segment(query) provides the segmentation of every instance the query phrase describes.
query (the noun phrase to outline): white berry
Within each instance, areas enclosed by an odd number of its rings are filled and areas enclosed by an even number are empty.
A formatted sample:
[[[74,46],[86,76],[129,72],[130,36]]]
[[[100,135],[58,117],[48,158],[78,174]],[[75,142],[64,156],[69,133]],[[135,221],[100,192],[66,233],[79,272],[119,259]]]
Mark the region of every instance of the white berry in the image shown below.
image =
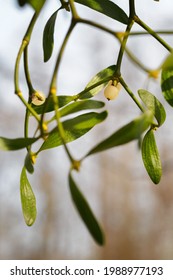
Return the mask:
[[[122,86],[118,83],[116,86],[112,85],[112,81],[110,85],[110,82],[109,82],[107,86],[104,91],[104,96],[109,100],[113,100],[117,98],[121,87]]]
[[[42,105],[45,101],[45,97],[44,93],[43,93],[39,91],[35,91],[32,96],[32,104],[37,105],[37,106]]]

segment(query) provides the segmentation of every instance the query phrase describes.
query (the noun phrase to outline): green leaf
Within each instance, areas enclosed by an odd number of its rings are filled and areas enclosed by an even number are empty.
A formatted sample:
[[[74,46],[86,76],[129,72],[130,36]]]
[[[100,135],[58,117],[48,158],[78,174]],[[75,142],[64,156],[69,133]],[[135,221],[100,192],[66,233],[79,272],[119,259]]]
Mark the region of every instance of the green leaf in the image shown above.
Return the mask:
[[[37,138],[20,138],[12,139],[1,137],[0,138],[0,150],[17,150],[25,148],[29,146],[38,140]]]
[[[142,89],[141,88],[138,92],[139,95],[143,102],[149,110],[151,110],[157,121],[159,126],[160,126],[164,123],[166,118],[166,114],[165,110],[163,106],[160,102],[154,95],[147,91]]]
[[[75,0],[75,2],[81,4],[90,8],[107,16],[120,22],[124,24],[128,24],[128,17],[124,11],[121,8],[111,1],[107,0]]]
[[[97,113],[93,112],[84,114],[76,117],[72,119],[67,120],[63,122],[62,123],[64,129],[65,135],[65,142],[67,143],[73,141],[77,139],[85,134],[97,124],[98,124],[104,120],[107,116],[107,112],[105,111],[101,113]],[[55,128],[49,135],[42,145],[39,151],[40,153],[40,151],[56,147],[63,144],[62,141],[61,137],[59,133],[58,128]]]
[[[161,69],[164,70],[173,69],[173,52],[171,52],[167,57],[161,66]]]
[[[33,172],[34,174],[34,169],[31,157],[31,154],[28,152],[25,158],[25,162],[24,165],[27,171],[32,174]]]
[[[89,152],[86,156],[103,151],[121,145],[125,144],[136,139],[139,139],[142,133],[148,128],[151,123],[153,119],[153,114],[149,111],[147,111],[139,117],[129,123],[121,128],[110,136],[104,140],[92,149]]]
[[[142,157],[144,165],[152,181],[156,184],[158,184],[160,181],[162,174],[162,169],[161,162],[155,139],[154,135],[153,130],[149,130],[144,137],[143,141],[142,142]]]
[[[50,58],[52,54],[54,45],[54,31],[55,23],[58,11],[62,8],[59,9],[53,13],[47,22],[44,29],[43,36],[43,46],[44,58],[44,62],[47,62]]]
[[[112,77],[115,71],[116,65],[111,65],[113,66],[109,66],[109,67],[102,70],[94,76],[91,80],[87,85],[85,89],[80,93],[78,94],[78,98],[81,99],[91,98],[92,97],[101,91],[107,84],[109,80],[111,80]]]
[[[40,11],[44,4],[46,0],[18,0],[18,2],[20,6],[24,6],[25,4],[29,4],[33,7],[36,12]]]
[[[60,113],[61,117],[64,116],[81,111],[82,110],[84,110],[99,109],[105,106],[104,102],[93,100],[84,100],[82,101],[76,101],[66,106],[61,109],[60,108]]]
[[[20,192],[22,208],[23,213],[26,224],[29,226],[33,225],[33,224],[35,221],[37,213],[36,206],[36,199],[30,184],[27,177],[25,168],[24,166],[21,173],[20,182]]]
[[[60,108],[66,105],[75,99],[74,98],[73,96],[69,96],[63,95],[61,96],[57,96],[58,104],[59,104],[59,108]],[[50,97],[48,103],[46,107],[45,113],[49,112],[54,111],[54,104],[53,99],[54,98]],[[33,109],[35,110],[37,114],[41,114],[43,113],[43,109],[45,105],[45,103],[41,105],[38,105],[40,106],[34,105],[32,104]],[[47,102],[47,98],[46,101],[44,102]]]
[[[167,68],[169,69],[164,69],[162,70],[161,79],[161,83],[162,93],[166,101],[172,106],[173,106],[173,68]]]
[[[80,216],[84,222],[90,233],[95,240],[99,245],[103,245],[104,243],[104,238],[103,233],[92,211],[88,203],[85,198],[81,192],[78,188],[75,182],[72,177],[71,172],[69,175],[69,183],[72,199],[78,211]]]

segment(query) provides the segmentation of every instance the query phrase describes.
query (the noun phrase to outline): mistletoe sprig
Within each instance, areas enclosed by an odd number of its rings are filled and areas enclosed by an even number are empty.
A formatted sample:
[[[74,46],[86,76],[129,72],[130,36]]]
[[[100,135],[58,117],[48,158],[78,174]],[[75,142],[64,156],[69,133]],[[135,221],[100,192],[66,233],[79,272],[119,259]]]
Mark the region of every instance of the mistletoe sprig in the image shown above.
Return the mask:
[[[68,177],[70,194],[81,218],[87,227],[92,236],[99,245],[104,244],[104,234],[86,199],[74,181],[73,174],[74,171],[80,172],[81,163],[90,156],[118,146],[123,145],[135,140],[140,140],[142,157],[145,168],[152,181],[156,184],[160,182],[162,174],[162,165],[155,138],[155,134],[165,121],[166,117],[165,109],[158,99],[151,93],[144,89],[139,89],[137,94],[133,93],[125,81],[121,72],[121,67],[124,55],[128,55],[132,62],[146,72],[149,77],[157,78],[161,70],[161,87],[163,96],[168,103],[173,107],[173,59],[172,48],[159,34],[172,34],[172,32],[162,31],[154,31],[136,15],[135,0],[129,0],[127,5],[129,9],[129,15],[113,2],[108,0],[71,0],[67,1],[63,0],[57,1],[58,8],[50,17],[45,26],[43,34],[43,59],[45,63],[50,59],[53,52],[54,44],[54,31],[58,14],[63,10],[71,15],[71,21],[67,32],[60,48],[54,68],[53,74],[50,78],[50,84],[47,96],[38,90],[34,88],[29,67],[28,49],[34,27],[46,0],[18,0],[18,4],[21,6],[28,4],[33,8],[34,13],[30,23],[22,41],[16,60],[14,72],[14,81],[15,93],[23,103],[26,109],[24,120],[24,136],[20,138],[10,139],[4,137],[0,137],[0,149],[11,151],[26,148],[26,154],[20,180],[20,191],[22,208],[25,221],[29,227],[35,222],[37,212],[36,207],[36,199],[34,193],[27,177],[27,173],[34,174],[34,166],[37,158],[42,151],[63,145],[70,162],[70,168]],[[118,55],[112,63],[112,65],[102,70],[94,76],[82,91],[73,95],[60,95],[57,91],[57,84],[61,61],[66,47],[75,28],[78,25],[89,25],[113,36],[119,43],[119,50]],[[96,112],[104,107],[104,102],[92,99],[105,88],[104,92],[106,99],[111,100],[116,99],[122,86],[132,100],[138,107],[141,111],[141,115],[132,120],[99,143],[92,147],[81,159],[77,159],[72,156],[68,143],[73,141],[83,136],[95,126],[105,121],[108,111]],[[140,36],[142,33],[153,37],[170,53],[159,69],[149,69],[144,65],[135,56],[127,47],[127,43],[130,36]],[[98,23],[79,16],[77,9],[78,4],[85,6],[110,18],[121,23],[123,31],[114,30]],[[26,82],[28,89],[28,95],[27,100],[23,95],[19,82],[19,66],[23,58]],[[35,117],[36,123],[35,132],[31,137],[29,127],[31,117]],[[37,151],[33,150],[34,144],[42,138],[42,143]],[[133,32],[133,25],[139,25],[144,30],[141,32]],[[53,117],[49,118],[49,112],[54,112]],[[74,118],[73,113],[77,113]]]

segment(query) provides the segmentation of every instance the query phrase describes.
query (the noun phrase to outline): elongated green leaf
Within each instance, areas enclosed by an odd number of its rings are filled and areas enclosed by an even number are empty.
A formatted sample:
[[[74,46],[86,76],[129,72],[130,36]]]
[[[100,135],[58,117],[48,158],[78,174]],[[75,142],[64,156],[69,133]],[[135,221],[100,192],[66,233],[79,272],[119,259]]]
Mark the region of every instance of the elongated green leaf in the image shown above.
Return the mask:
[[[21,173],[20,182],[20,192],[22,208],[23,213],[25,221],[28,226],[31,226],[35,221],[37,213],[36,206],[36,199],[30,184],[27,177],[25,168],[24,166]]]
[[[124,24],[127,24],[128,22],[128,17],[124,11],[121,8],[111,1],[107,0],[75,0],[75,2],[86,6],[109,17],[118,21]]]
[[[136,139],[139,139],[142,133],[148,128],[151,123],[153,118],[153,113],[152,115],[151,111],[147,111],[139,117],[129,123],[121,128],[89,151],[89,152],[86,156],[106,150],[117,146],[125,144]]]
[[[44,4],[46,0],[18,0],[19,5],[22,6],[23,6],[28,3],[29,4],[34,8],[34,10],[38,12],[42,7]]]
[[[65,133],[65,142],[67,143],[73,141],[77,139],[85,134],[97,124],[98,124],[104,120],[107,116],[107,112],[105,111],[101,113],[97,113],[93,112],[84,114],[69,120],[67,120],[62,123]],[[56,128],[50,133],[48,137],[42,145],[39,151],[40,153],[40,151],[56,147],[63,144],[59,133],[58,128]]]
[[[99,109],[105,106],[104,102],[93,100],[84,100],[82,101],[76,101],[64,107],[60,110],[60,115],[63,116],[64,116],[81,111],[82,110]]]
[[[172,106],[173,106],[173,68],[169,68],[167,69],[167,68],[162,70],[161,79],[161,83],[162,93],[166,101]]]
[[[73,96],[69,96],[63,95],[65,96],[61,95],[63,96],[58,96],[57,99],[59,104],[59,108],[60,108],[66,105],[72,101],[74,100]],[[54,111],[54,103],[52,98],[51,96],[46,107],[45,113],[49,112]],[[40,105],[39,106],[35,105],[32,104],[33,109],[38,113],[36,114],[42,114],[43,112],[44,104]]]
[[[43,38],[43,46],[44,58],[44,62],[47,62],[50,58],[52,54],[54,45],[54,31],[55,23],[58,11],[60,10],[58,8],[58,10],[54,12],[47,22],[45,28],[44,27]]]
[[[162,174],[162,167],[160,158],[156,143],[154,135],[153,130],[149,130],[146,134],[142,142],[142,156],[144,164],[145,167],[152,181],[156,184],[158,184],[160,181]]]
[[[109,67],[102,70],[94,76],[91,80],[87,85],[85,89],[80,94],[79,92],[78,98],[81,99],[91,98],[92,97],[98,93],[105,87],[109,80],[107,79],[111,79],[115,71],[115,65],[111,65],[113,66],[109,66]]]
[[[160,102],[154,95],[149,92],[145,90],[142,89],[138,91],[138,93],[140,97],[148,109],[151,110],[157,121],[159,126],[161,126],[164,122],[166,118],[166,114],[165,110],[163,106]]]
[[[103,233],[92,211],[88,203],[85,198],[81,192],[78,188],[75,182],[72,177],[71,172],[69,175],[69,183],[72,199],[79,213],[80,217],[81,217],[92,236],[99,245],[103,245],[104,243],[104,238]]]
[[[1,137],[0,138],[0,150],[17,150],[25,148],[29,146],[38,140],[37,138],[20,138],[12,139]]]

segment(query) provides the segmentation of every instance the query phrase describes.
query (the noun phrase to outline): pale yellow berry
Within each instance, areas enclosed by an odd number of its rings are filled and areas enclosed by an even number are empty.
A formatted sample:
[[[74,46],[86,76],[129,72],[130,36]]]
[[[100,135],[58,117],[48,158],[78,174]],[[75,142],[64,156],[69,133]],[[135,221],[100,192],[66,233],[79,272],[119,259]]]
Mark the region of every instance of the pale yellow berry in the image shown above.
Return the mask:
[[[45,101],[45,97],[44,93],[43,93],[39,91],[35,91],[32,96],[32,104],[37,105],[37,106],[42,105]]]
[[[112,80],[111,83],[110,81],[104,91],[104,96],[109,100],[113,100],[117,98],[120,90],[121,88],[120,82],[119,84],[118,82],[116,86],[112,85]]]

